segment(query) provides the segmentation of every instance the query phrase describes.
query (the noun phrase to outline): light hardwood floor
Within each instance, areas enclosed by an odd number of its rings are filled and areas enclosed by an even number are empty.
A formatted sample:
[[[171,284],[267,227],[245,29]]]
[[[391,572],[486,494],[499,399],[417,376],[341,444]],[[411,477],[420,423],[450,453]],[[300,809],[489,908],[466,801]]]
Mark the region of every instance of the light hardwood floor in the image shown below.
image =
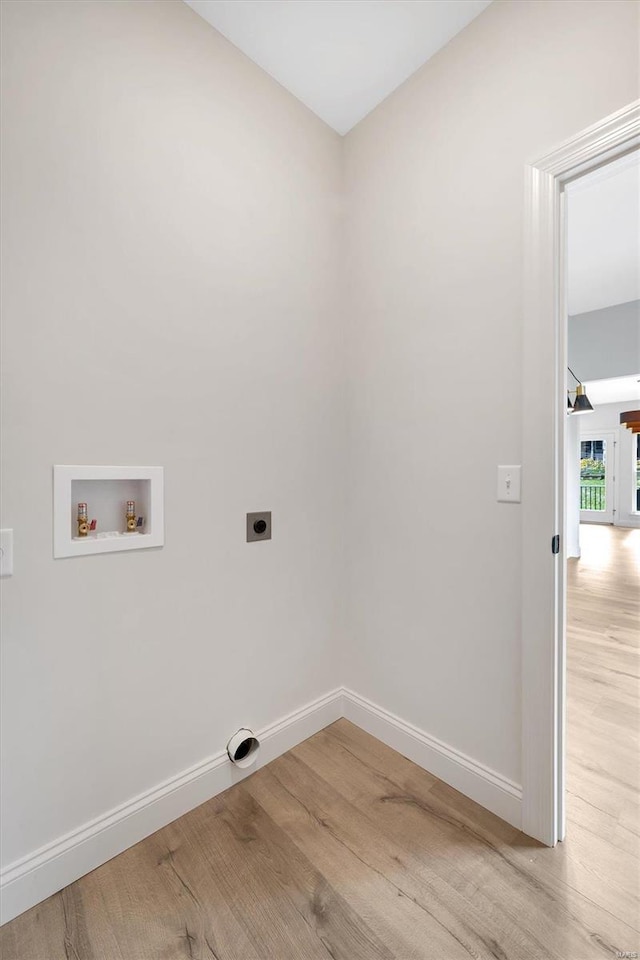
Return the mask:
[[[554,851],[540,846],[343,719],[244,781],[160,831],[2,928],[2,960],[378,960],[470,960],[587,960],[640,950],[638,927],[638,684],[640,532],[583,527],[583,558],[569,565],[568,699],[569,703],[568,836]]]

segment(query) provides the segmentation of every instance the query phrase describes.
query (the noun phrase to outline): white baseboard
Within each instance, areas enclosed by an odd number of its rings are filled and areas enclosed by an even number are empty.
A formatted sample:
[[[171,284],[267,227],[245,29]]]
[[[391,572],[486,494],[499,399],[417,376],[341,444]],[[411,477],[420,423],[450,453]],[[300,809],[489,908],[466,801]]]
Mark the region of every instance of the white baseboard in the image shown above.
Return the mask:
[[[5,868],[0,876],[1,923],[5,923],[207,800],[223,791],[342,716],[342,690],[337,689],[258,732],[261,747],[256,766],[244,771],[231,764],[225,750],[206,759],[148,791],[128,801]]]
[[[579,543],[567,543],[565,549],[565,555],[567,559],[580,559],[581,555],[581,551]]]
[[[521,820],[521,787],[348,689],[338,688],[258,732],[261,748],[256,765],[245,771],[231,764],[225,751],[216,754],[8,866],[0,876],[1,923],[5,923],[245,777],[343,716],[519,829]]]
[[[484,765],[419,729],[350,690],[343,689],[344,717],[417,764],[421,767],[517,828],[521,828],[522,787]]]
[[[614,526],[633,529],[640,527],[640,515],[635,513],[628,513],[621,518],[614,521]]]

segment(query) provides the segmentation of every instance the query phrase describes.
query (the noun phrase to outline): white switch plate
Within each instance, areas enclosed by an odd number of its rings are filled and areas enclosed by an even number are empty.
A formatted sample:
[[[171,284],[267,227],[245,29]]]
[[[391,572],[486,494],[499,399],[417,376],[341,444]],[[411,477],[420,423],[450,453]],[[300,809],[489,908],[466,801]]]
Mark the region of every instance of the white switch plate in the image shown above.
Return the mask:
[[[2,529],[0,532],[0,577],[8,577],[13,575],[13,529]]]
[[[510,502],[519,503],[521,500],[521,465],[498,465],[497,502]]]

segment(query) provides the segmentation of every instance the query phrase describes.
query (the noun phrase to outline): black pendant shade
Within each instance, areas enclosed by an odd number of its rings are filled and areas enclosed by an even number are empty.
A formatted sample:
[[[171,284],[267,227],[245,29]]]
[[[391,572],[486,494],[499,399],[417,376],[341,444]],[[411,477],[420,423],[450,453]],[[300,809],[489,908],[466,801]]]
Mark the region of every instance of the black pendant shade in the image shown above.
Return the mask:
[[[593,407],[586,394],[585,387],[580,383],[577,388],[576,400],[573,406],[573,413],[587,413],[593,410]]]
[[[571,391],[568,391],[568,398],[567,413],[581,414],[590,412],[594,409],[587,396],[585,388],[582,383],[573,372],[570,367],[566,368],[577,383],[575,403],[571,404]]]

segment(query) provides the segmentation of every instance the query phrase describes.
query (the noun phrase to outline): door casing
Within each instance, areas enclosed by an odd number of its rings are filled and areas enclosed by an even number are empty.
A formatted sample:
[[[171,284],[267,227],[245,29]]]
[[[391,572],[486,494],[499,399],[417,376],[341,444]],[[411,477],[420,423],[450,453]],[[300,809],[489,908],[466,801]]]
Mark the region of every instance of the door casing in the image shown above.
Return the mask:
[[[567,348],[565,184],[639,147],[640,143],[640,100],[636,100],[525,167],[525,203],[523,369],[522,631],[522,830],[551,847],[564,838],[565,670],[565,556],[563,543],[559,554],[552,554],[552,538],[564,530],[564,454],[567,380],[566,367]]]

